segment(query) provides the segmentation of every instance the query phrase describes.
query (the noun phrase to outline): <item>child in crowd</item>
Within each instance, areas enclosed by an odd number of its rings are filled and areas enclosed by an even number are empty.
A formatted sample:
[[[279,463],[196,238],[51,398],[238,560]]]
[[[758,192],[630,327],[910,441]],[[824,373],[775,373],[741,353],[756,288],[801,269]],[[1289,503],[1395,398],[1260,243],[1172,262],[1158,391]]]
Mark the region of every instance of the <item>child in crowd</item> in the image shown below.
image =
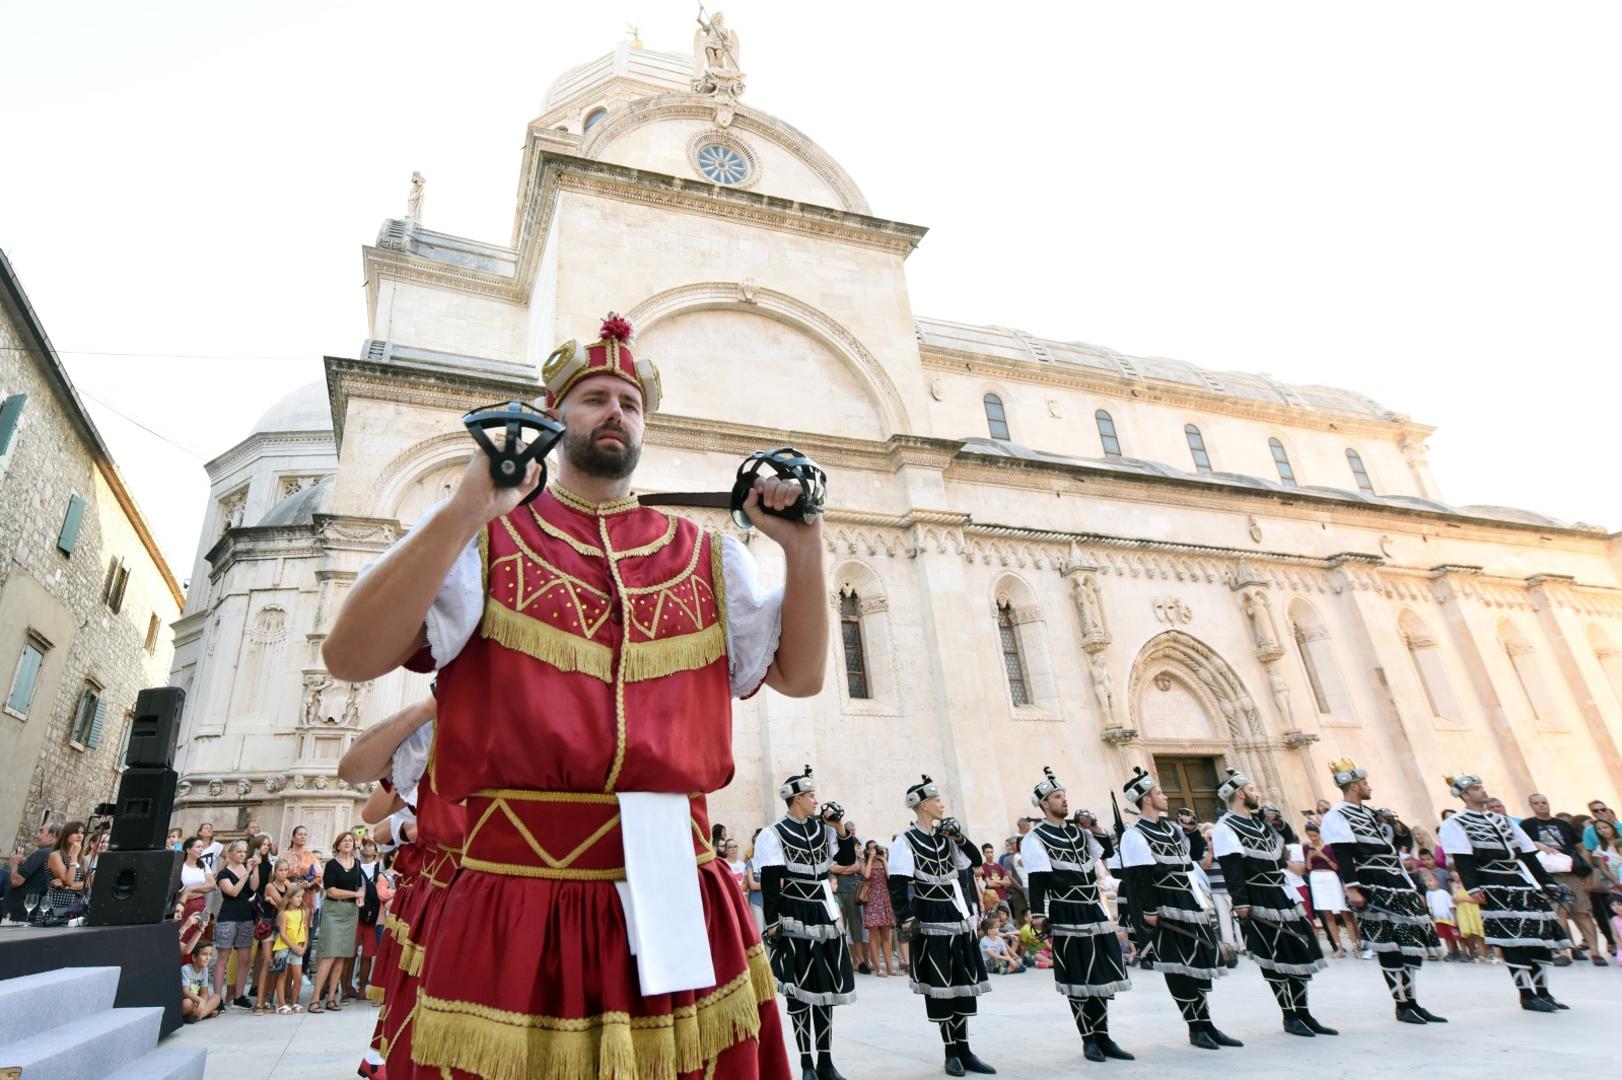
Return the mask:
[[[1033,966],[1042,969],[1052,968],[1051,946],[1034,928],[1030,912],[1026,911],[1022,917],[1018,936],[1023,954]]]
[[[1472,900],[1460,881],[1454,880],[1452,888],[1452,897],[1455,908],[1456,933],[1462,944],[1468,963],[1491,958],[1484,940],[1484,929],[1479,906]]]
[[[1025,950],[1008,912],[999,909],[995,914],[996,925],[995,930],[1004,940],[1011,955],[1025,964],[1029,963]]]
[[[988,972],[994,974],[1008,974],[1020,972],[1021,968],[1019,961],[1010,952],[1003,936],[998,932],[995,918],[989,916],[982,919],[980,926],[980,946]]]
[[[1461,955],[1455,921],[1455,905],[1451,891],[1441,886],[1435,870],[1426,870],[1421,872],[1421,880],[1425,893],[1426,902],[1439,939],[1445,948],[1447,961],[1457,961]]]
[[[190,1023],[219,1014],[222,997],[211,992],[211,972],[215,951],[212,944],[200,944],[192,951],[192,963],[181,967],[181,986],[183,1023]]]
[[[308,948],[308,915],[303,902],[304,887],[296,882],[289,885],[285,905],[277,917],[278,934],[273,962],[283,964],[285,969],[279,988],[277,1013],[283,1015],[303,1012],[298,1000],[302,985],[302,972],[303,960]]]
[[[1428,871],[1435,876],[1438,887],[1447,891],[1451,896],[1452,888],[1452,873],[1438,863],[1433,851],[1429,849],[1421,849],[1419,856],[1419,864],[1422,872]]]
[[[1610,921],[1614,937],[1617,944],[1615,962],[1617,966],[1622,967],[1622,896],[1611,895],[1610,900],[1611,917]]]

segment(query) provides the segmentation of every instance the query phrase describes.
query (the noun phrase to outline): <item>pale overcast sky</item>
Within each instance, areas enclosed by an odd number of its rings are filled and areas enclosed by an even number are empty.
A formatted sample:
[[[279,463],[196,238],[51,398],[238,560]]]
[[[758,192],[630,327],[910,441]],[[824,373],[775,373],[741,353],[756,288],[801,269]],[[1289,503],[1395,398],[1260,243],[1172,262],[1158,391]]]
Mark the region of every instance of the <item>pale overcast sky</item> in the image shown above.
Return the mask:
[[[1622,168],[1618,162],[1622,4],[1358,3],[793,4],[714,0],[740,35],[750,105],[774,113],[818,140],[855,178],[877,213],[932,229],[908,264],[914,311],[1302,382],[1348,386],[1433,426],[1432,463],[1448,502],[1509,504],[1622,529],[1622,498],[1613,477],[1622,293]],[[524,127],[559,72],[609,51],[634,23],[649,48],[688,52],[696,4],[633,0],[592,4],[4,4],[0,45],[0,238],[180,577],[189,573],[207,494],[202,462],[236,443],[270,402],[321,375],[323,354],[354,355],[365,334],[360,247],[402,209],[411,170],[427,175],[426,224],[483,240],[508,241]]]

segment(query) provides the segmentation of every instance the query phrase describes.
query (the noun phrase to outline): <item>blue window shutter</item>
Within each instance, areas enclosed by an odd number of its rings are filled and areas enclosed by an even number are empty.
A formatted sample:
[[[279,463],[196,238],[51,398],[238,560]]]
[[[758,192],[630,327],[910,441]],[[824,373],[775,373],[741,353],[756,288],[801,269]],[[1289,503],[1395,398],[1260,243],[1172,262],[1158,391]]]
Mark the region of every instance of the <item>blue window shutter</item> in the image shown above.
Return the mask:
[[[8,396],[0,406],[0,455],[7,453],[13,435],[19,420],[27,395],[20,393]]]
[[[7,705],[16,712],[26,714],[29,706],[43,657],[41,652],[30,641],[25,647]]]
[[[98,699],[91,727],[85,742],[87,749],[94,749],[99,746],[102,737],[107,709],[107,703],[105,699]]]
[[[73,553],[81,526],[86,503],[81,496],[72,494],[57,544],[62,552],[68,555]]]

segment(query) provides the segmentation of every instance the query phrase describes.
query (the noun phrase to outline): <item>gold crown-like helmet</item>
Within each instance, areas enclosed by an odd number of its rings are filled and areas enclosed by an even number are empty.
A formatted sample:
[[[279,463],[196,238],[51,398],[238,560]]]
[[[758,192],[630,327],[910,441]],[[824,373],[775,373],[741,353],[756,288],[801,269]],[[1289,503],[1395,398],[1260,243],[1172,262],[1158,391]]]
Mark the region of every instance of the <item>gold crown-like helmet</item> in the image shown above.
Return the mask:
[[[567,341],[552,352],[542,366],[541,374],[547,407],[554,408],[581,379],[598,374],[611,374],[636,386],[642,391],[644,414],[657,412],[661,396],[660,378],[651,360],[635,358],[628,347],[634,331],[629,321],[611,311],[601,324],[599,340],[583,348],[576,340]]]
[[[1461,772],[1456,774],[1449,775],[1444,778],[1452,795],[1457,798],[1462,798],[1469,787],[1483,783],[1482,778],[1478,775],[1466,772]]]
[[[1367,779],[1367,771],[1359,767],[1349,758],[1342,758],[1329,763],[1329,769],[1338,788],[1344,788],[1357,781]]]

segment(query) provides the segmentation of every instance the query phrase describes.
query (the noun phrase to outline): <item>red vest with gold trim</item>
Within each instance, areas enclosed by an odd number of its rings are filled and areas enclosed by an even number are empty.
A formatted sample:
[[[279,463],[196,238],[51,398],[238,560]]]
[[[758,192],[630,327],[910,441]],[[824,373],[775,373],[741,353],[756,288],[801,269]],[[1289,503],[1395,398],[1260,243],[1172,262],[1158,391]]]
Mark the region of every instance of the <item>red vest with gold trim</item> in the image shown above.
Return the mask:
[[[691,522],[642,507],[633,498],[597,507],[550,488],[529,505],[489,523],[480,539],[486,601],[478,632],[438,676],[439,726],[434,756],[435,786],[442,797],[456,801],[481,790],[710,792],[727,785],[733,775],[731,716],[720,539]]]

